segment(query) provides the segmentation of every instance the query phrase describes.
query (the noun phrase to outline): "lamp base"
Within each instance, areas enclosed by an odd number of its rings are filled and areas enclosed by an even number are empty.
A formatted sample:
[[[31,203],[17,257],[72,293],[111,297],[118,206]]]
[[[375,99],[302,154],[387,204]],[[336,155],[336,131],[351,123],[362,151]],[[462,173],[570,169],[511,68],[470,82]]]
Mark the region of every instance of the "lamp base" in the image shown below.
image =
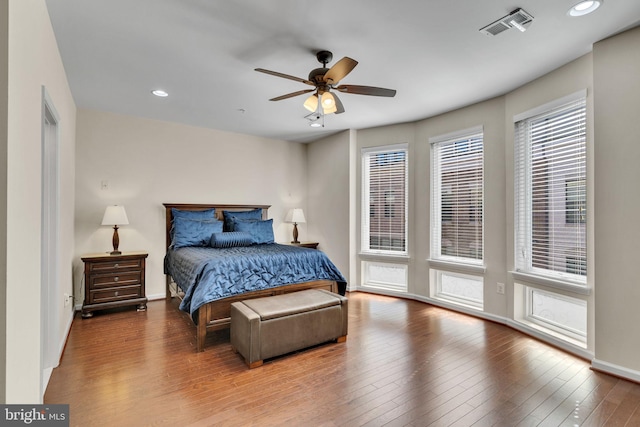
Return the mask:
[[[113,230],[114,228],[114,231],[112,239],[113,251],[109,253],[111,254],[109,255],[120,255],[121,251],[118,250],[119,244],[118,226],[114,224]]]

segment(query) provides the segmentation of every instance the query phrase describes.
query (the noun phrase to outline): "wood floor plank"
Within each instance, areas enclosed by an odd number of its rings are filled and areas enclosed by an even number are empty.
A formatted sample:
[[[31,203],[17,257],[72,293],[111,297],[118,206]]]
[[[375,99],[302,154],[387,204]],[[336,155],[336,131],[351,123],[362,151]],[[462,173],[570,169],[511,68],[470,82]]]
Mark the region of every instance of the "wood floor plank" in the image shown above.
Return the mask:
[[[329,343],[266,361],[262,367],[250,370],[230,346],[228,329],[208,335],[204,352],[195,352],[195,328],[189,317],[178,310],[176,301],[151,301],[145,313],[125,308],[96,313],[92,319],[75,318],[59,368],[54,369],[45,397],[45,403],[70,403],[70,425],[75,426],[291,426],[511,426],[640,425],[640,385],[590,370],[588,363],[497,323],[493,323],[415,301],[354,292],[349,296],[349,334],[346,343]]]

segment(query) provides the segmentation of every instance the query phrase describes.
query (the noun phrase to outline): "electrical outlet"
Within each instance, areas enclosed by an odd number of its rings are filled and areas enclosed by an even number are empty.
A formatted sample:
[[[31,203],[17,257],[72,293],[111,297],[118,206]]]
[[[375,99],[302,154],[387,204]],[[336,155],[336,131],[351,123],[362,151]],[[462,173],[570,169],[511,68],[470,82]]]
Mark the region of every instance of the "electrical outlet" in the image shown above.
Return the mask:
[[[505,284],[503,283],[499,283],[498,281],[496,291],[499,294],[505,294]]]

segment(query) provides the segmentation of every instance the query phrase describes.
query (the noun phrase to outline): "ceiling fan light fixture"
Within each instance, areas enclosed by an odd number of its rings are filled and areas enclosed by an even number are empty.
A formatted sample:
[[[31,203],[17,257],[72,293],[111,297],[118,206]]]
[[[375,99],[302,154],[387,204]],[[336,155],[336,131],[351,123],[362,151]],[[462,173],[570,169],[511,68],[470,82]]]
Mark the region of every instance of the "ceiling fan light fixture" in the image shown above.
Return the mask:
[[[568,12],[568,16],[581,16],[586,15],[593,12],[601,6],[604,0],[587,0],[585,1],[581,1],[573,6]]]
[[[326,114],[331,114],[336,112],[337,110],[337,108],[335,104],[329,107],[324,107],[323,105],[323,113]]]
[[[333,113],[340,114],[346,112],[337,92],[374,96],[392,97],[396,94],[395,90],[369,86],[347,85],[334,86],[352,71],[358,62],[351,58],[345,56],[329,69],[326,64],[332,60],[332,53],[328,51],[319,51],[316,56],[322,67],[314,69],[309,74],[309,78],[305,79],[274,71],[255,67],[255,71],[290,80],[297,81],[315,88],[300,90],[270,99],[270,101],[279,101],[305,94],[314,93],[304,101],[303,106],[312,113],[317,112],[322,116]],[[332,89],[336,89],[334,93],[330,93]]]
[[[316,93],[313,94],[307,98],[303,105],[308,110],[312,112],[316,111],[317,110],[318,102],[318,97]]]
[[[329,109],[334,106],[335,106],[335,99],[332,94],[329,91],[325,91],[322,95],[321,100],[323,108],[324,109]]]
[[[329,114],[337,112],[337,108],[334,96],[328,91],[326,91],[322,94],[321,99],[321,103],[324,114]]]

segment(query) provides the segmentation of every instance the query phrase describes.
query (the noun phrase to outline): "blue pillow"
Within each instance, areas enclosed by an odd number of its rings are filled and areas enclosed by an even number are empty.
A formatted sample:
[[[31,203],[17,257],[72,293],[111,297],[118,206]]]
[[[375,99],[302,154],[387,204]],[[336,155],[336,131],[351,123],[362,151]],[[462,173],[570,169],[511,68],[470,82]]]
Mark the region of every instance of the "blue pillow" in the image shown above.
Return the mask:
[[[264,220],[244,220],[234,219],[233,226],[234,231],[241,231],[250,233],[253,238],[253,242],[256,244],[270,243],[274,243],[274,237],[272,224],[273,220],[272,219]]]
[[[249,246],[253,244],[254,240],[251,234],[247,232],[237,231],[232,232],[224,232],[216,233],[212,234],[210,241],[210,246],[214,248],[227,248],[236,247]]]
[[[222,232],[223,222],[214,219],[202,220],[196,220],[187,218],[177,217],[173,219],[173,229],[172,248],[175,249],[188,246],[208,246],[213,233]]]
[[[233,219],[235,218],[243,220],[262,220],[262,209],[258,208],[250,211],[231,211],[223,210],[224,226],[224,231],[235,231],[233,227]]]
[[[177,217],[190,219],[201,220],[215,219],[215,208],[211,209],[195,211],[180,210],[176,208],[172,208],[172,217],[177,219]]]

